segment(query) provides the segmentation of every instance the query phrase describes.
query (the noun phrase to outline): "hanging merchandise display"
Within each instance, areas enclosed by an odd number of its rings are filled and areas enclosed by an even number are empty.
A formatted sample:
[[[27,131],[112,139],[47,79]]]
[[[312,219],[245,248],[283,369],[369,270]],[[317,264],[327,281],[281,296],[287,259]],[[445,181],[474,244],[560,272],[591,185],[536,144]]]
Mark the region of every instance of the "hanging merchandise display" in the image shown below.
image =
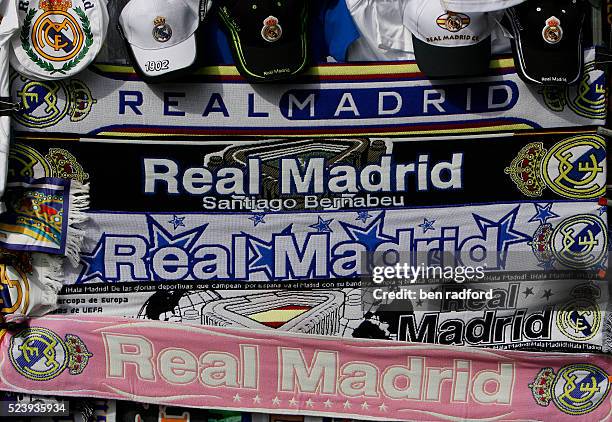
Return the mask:
[[[407,138],[345,138],[250,140],[241,138],[202,142],[120,140],[34,141],[16,143],[11,157],[11,175],[34,174],[40,177],[53,174],[48,158],[50,150],[69,158],[92,188],[91,225],[87,223],[81,264],[67,271],[57,313],[123,316],[184,323],[253,328],[335,336],[397,339],[402,341],[554,351],[602,351],[606,342],[603,330],[607,316],[607,291],[596,270],[590,273],[595,285],[588,284],[588,270],[604,268],[607,239],[606,209],[596,201],[605,193],[606,167],[606,139],[589,131],[582,133],[528,133],[512,136],[419,140]],[[398,251],[410,252],[411,263],[419,264],[424,251],[440,250],[463,257],[462,264],[487,267],[483,278],[461,285],[475,291],[495,290],[488,304],[469,304],[459,310],[449,301],[417,300],[381,303],[366,298],[361,279],[370,272],[363,257]],[[583,283],[554,280],[568,264],[576,266]],[[467,258],[481,247],[492,253],[501,242],[502,249],[481,262]],[[110,144],[124,171],[108,166]],[[566,317],[578,309],[585,312],[576,323]],[[411,290],[428,292],[432,287],[417,283]],[[481,155],[496,155],[496,160],[480,160]],[[200,185],[194,175],[209,181]],[[486,330],[480,337],[473,330]]]
[[[608,218],[608,74],[598,23],[606,9],[586,0],[117,0],[0,0],[0,179],[0,365],[0,421],[11,411],[51,405],[63,412],[43,415],[43,422],[309,422],[514,420],[607,421],[612,413],[612,324],[608,262],[612,241]]]
[[[571,85],[579,82],[583,68],[583,34],[585,22],[586,5],[584,0],[530,0],[520,5],[507,10],[506,13],[511,26],[513,52],[518,73],[525,82],[530,84],[553,85]]]
[[[49,80],[64,79],[79,73],[92,63],[102,47],[106,36],[109,20],[106,0],[28,0],[18,2],[18,11],[20,27],[19,35],[12,38],[10,61],[12,67],[20,73],[36,80]]]

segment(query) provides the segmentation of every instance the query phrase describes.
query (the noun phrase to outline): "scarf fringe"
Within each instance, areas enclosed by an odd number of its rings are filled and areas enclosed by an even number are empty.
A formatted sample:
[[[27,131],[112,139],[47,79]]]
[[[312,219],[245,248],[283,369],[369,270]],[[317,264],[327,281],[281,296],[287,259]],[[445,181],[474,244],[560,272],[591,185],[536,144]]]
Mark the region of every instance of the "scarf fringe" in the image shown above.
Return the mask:
[[[84,184],[72,179],[70,191],[68,227],[66,235],[66,246],[65,253],[68,260],[73,267],[78,266],[80,259],[80,254],[84,239],[85,231],[82,226],[88,219],[86,212],[89,208],[90,200],[89,192],[90,188],[89,184]]]
[[[64,273],[62,268],[64,260],[62,256],[58,256],[40,253],[32,253],[32,261],[34,272],[33,277],[37,277],[41,285],[41,291],[40,300],[33,307],[29,313],[30,317],[42,316],[57,309],[57,298],[63,284]]]

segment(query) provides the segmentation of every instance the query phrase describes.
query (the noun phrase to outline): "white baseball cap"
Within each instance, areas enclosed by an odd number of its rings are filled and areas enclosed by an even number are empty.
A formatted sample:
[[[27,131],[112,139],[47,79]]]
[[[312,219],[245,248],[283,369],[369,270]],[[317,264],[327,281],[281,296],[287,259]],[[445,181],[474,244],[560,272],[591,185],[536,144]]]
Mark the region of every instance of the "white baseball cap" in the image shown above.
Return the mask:
[[[448,11],[442,8],[440,2],[428,0],[408,0],[404,2],[403,17],[404,24],[412,32],[413,40],[413,48],[416,60],[422,72],[433,78],[474,76],[486,73],[489,68],[491,52],[491,36],[497,26],[497,19],[502,13],[464,13]]]
[[[119,18],[119,25],[133,59],[136,70],[146,80],[155,78],[188,68],[194,64],[197,56],[196,37],[195,33],[199,26],[200,20],[200,0],[131,0],[123,9]]]
[[[485,12],[501,10],[514,6],[527,0],[440,0],[442,7],[446,10],[451,10],[457,12]]]
[[[51,80],[64,79],[79,73],[92,63],[101,49],[107,34],[109,19],[106,0],[88,0],[85,5],[75,0],[41,0],[39,1],[30,1],[28,8],[19,8],[18,14],[21,28],[19,36],[14,36],[11,41],[10,64],[18,73],[35,80]]]

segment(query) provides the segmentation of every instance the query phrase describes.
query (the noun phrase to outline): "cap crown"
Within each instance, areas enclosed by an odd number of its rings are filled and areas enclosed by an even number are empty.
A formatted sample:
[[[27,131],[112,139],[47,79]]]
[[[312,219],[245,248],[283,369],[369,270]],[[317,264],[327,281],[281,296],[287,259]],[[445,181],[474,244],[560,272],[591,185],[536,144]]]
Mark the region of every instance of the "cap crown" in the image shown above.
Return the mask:
[[[174,46],[186,40],[197,30],[199,23],[199,1],[189,0],[131,0],[125,7],[121,13],[119,20],[125,37],[130,44],[143,49],[161,49]]]
[[[432,45],[447,47],[467,46],[481,42],[491,35],[494,28],[494,21],[488,13],[463,13],[444,10],[438,1],[427,0],[409,0],[405,2],[403,22],[409,28],[413,35],[422,41]]]
[[[287,42],[294,42],[302,35],[301,24],[303,18],[299,12],[303,7],[304,0],[253,0],[249,1],[241,0],[222,0],[218,3],[221,8],[221,16],[232,25],[239,35],[242,43],[257,47],[265,48],[273,44],[283,44]]]

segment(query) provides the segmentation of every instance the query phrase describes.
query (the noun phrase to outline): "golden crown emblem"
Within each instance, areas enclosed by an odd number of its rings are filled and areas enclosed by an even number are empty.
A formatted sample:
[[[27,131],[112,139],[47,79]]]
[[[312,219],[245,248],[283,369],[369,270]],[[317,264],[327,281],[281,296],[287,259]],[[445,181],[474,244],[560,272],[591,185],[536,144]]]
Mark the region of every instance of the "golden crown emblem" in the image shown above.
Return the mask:
[[[71,100],[69,114],[72,122],[77,122],[82,120],[89,115],[94,104],[96,104],[97,100],[93,98],[91,93],[87,86],[81,81],[75,79],[70,82],[69,96]]]
[[[65,346],[67,350],[68,360],[68,364],[67,366],[71,375],[76,375],[81,374],[87,365],[90,357],[94,355],[89,352],[83,341],[77,336],[67,333],[66,338]]]
[[[165,25],[166,21],[166,18],[161,16],[159,16],[155,18],[153,22],[154,24],[154,26],[161,26]]]
[[[52,195],[47,195],[41,192],[36,191],[32,192],[27,191],[20,195],[16,195],[11,201],[11,205],[17,215],[16,220],[17,224],[39,231],[44,236],[56,242],[60,241],[61,230],[63,223],[63,218],[62,209],[63,199]]]
[[[515,159],[511,162],[510,166],[503,171],[509,175],[520,191],[527,196],[532,197],[540,196],[544,190],[546,186],[540,172],[540,166],[545,156],[547,151],[541,142],[527,144],[519,153]]]
[[[46,12],[55,11],[60,11],[67,12],[72,6],[72,0],[41,0],[38,7]]]
[[[533,396],[536,402],[541,406],[548,406],[552,399],[552,395],[551,388],[555,378],[555,374],[552,368],[543,368],[537,375],[533,383],[529,384],[529,388],[531,389]]]
[[[554,256],[551,245],[551,241],[553,232],[553,226],[549,223],[541,225],[534,234],[532,239],[529,243],[535,256],[539,262],[548,263],[546,262],[551,262]]]
[[[264,25],[267,26],[276,26],[278,23],[278,19],[272,16],[270,16],[264,21]]]

